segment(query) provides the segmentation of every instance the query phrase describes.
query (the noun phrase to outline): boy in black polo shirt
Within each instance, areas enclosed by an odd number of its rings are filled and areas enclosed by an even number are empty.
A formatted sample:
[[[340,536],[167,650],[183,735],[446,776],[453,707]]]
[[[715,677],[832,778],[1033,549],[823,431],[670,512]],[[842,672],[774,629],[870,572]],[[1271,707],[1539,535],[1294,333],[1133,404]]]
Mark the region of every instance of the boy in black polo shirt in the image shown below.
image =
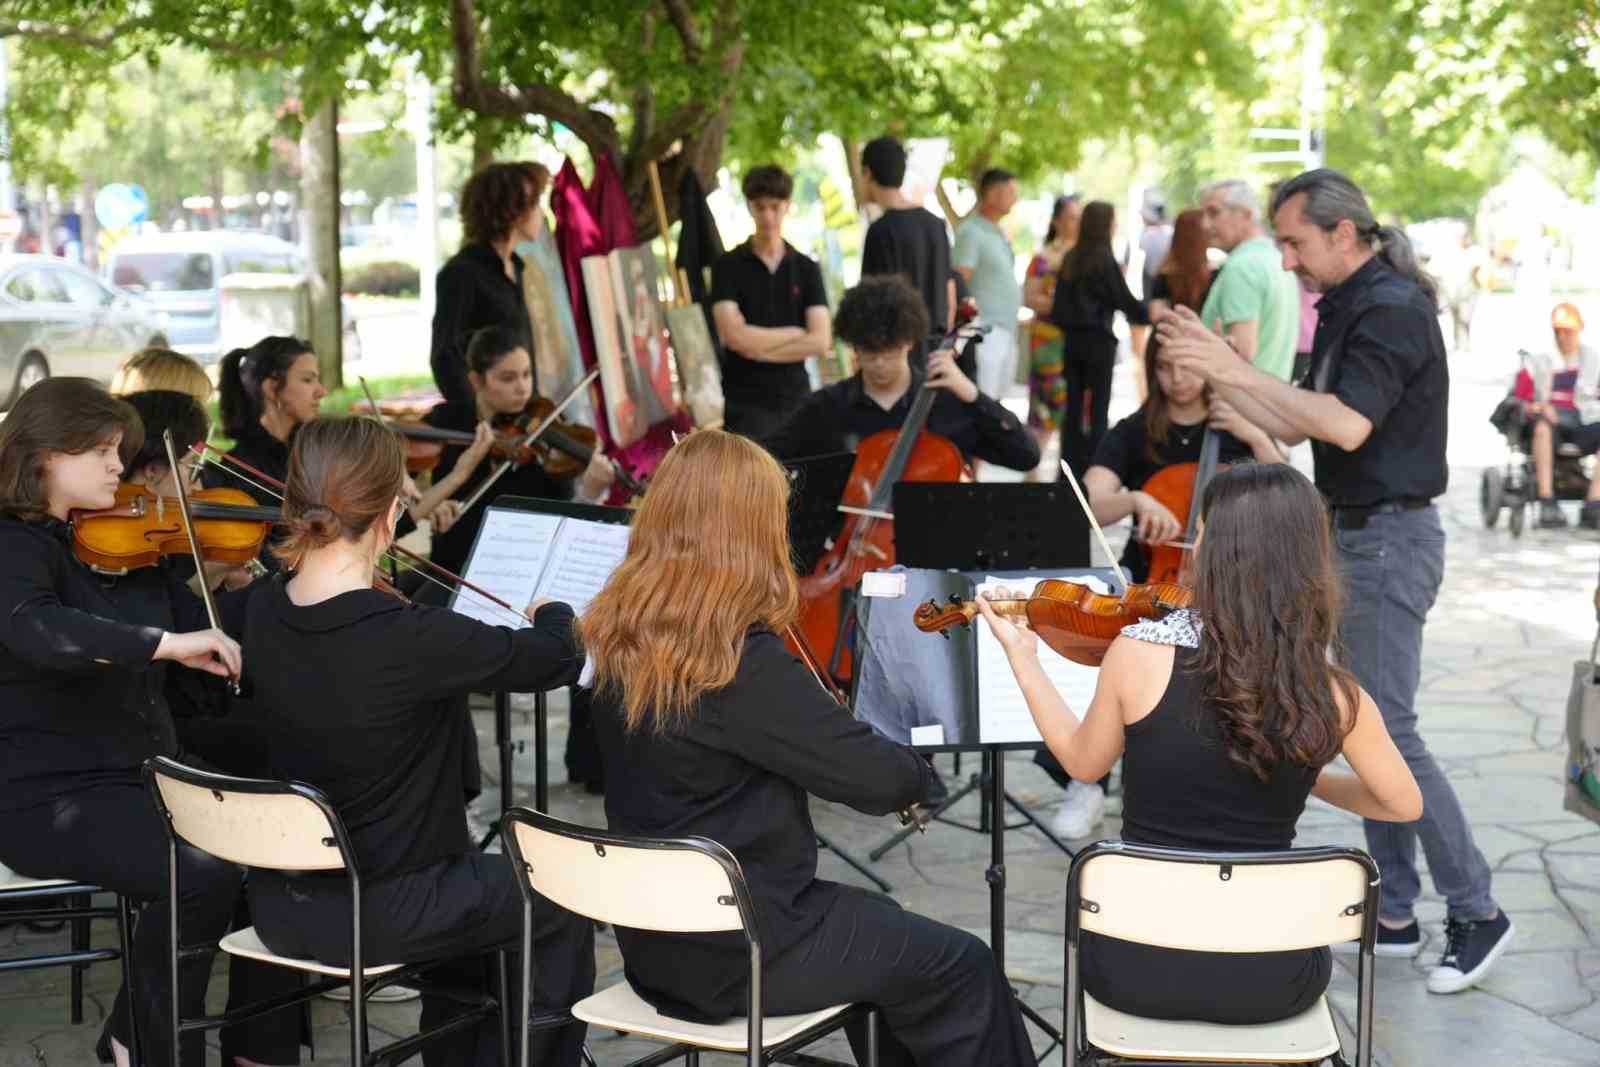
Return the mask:
[[[997,401],[980,393],[975,383],[958,367],[953,350],[943,348],[929,355],[926,375],[910,366],[907,355],[913,344],[928,336],[928,318],[920,295],[899,275],[868,277],[843,296],[835,323],[839,337],[852,347],[859,369],[854,376],[810,394],[782,427],[761,441],[777,457],[786,459],[855,450],[863,439],[882,430],[899,430],[923,384],[941,390],[928,416],[926,430],[951,440],[969,463],[975,458],[1019,471],[1032,470],[1039,462],[1039,446],[1020,421]]]
[[[818,264],[785,242],[781,228],[789,206],[794,182],[780,167],[768,164],[748,172],[741,186],[757,231],[748,241],[717,259],[712,266],[713,319],[725,350],[721,366],[725,405],[724,428],[730,431],[758,438],[778,427],[811,391],[804,360],[830,351],[832,340],[826,296]]]

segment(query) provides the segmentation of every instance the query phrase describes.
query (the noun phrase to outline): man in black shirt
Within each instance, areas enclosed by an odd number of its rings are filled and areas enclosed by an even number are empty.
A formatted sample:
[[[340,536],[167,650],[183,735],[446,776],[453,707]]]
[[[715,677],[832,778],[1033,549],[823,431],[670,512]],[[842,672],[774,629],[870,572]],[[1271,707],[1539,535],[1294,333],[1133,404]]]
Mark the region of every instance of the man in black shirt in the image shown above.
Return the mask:
[[[1514,928],[1491,894],[1491,872],[1476,845],[1453,789],[1417,732],[1414,700],[1420,677],[1423,624],[1443,578],[1444,536],[1432,499],[1445,490],[1448,371],[1432,281],[1420,271],[1403,232],[1377,224],[1360,189],[1338,172],[1316,169],[1285,182],[1274,195],[1273,214],[1284,263],[1309,289],[1323,293],[1306,389],[1277,380],[1243,360],[1186,310],[1166,314],[1159,330],[1179,362],[1201,374],[1248,418],[1290,444],[1312,439],[1317,485],[1328,500],[1347,593],[1342,630],[1346,664],[1380,707],[1388,731],[1424,794],[1424,815],[1413,824],[1366,822],[1367,847],[1383,872],[1378,953],[1409,958],[1420,952],[1421,934],[1412,912],[1420,887],[1415,855],[1420,839],[1437,889],[1447,900],[1446,942],[1440,963],[1428,973],[1428,989],[1435,993],[1455,993],[1479,983],[1511,940]]]
[[[898,140],[887,136],[872,141],[862,149],[863,193],[884,211],[868,228],[863,247],[862,276],[901,274],[921,295],[932,332],[927,340],[919,339],[911,350],[912,366],[920,372],[925,369],[927,351],[954,324],[955,288],[952,278],[950,241],[944,221],[906,197],[901,191],[906,176],[907,154]]]
[[[747,241],[712,263],[712,311],[724,351],[721,367],[725,404],[724,429],[758,438],[775,430],[811,391],[804,360],[831,351],[832,341],[826,295],[818,265],[784,241],[781,227],[790,205],[793,183],[789,175],[776,165],[757,167],[745,176],[742,187],[757,232]]]
[[[995,400],[982,395],[970,378],[961,371],[951,350],[940,350],[929,356],[927,376],[909,366],[907,354],[915,340],[926,336],[927,318],[918,294],[902,278],[867,277],[841,300],[834,329],[853,350],[860,369],[854,376],[811,394],[782,427],[762,441],[780,459],[855,450],[863,439],[882,430],[899,430],[922,387],[942,390],[928,415],[926,429],[953,442],[969,462],[975,458],[1020,471],[1031,470],[1039,461],[1039,447],[1017,418]]]

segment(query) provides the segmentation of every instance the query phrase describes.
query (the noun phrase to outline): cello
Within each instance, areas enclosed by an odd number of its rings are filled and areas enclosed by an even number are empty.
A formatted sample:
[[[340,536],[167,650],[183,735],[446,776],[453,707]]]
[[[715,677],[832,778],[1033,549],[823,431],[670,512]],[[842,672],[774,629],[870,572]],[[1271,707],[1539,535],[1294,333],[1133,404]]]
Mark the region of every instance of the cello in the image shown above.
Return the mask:
[[[811,574],[799,578],[800,610],[796,625],[806,644],[820,652],[830,676],[848,680],[853,666],[843,631],[850,606],[847,597],[865,573],[895,565],[892,490],[899,481],[944,482],[970,480],[970,472],[961,451],[949,440],[924,430],[939,389],[922,385],[901,428],[874,433],[860,442],[839,508],[846,516],[842,529]],[[981,334],[985,328],[975,322],[975,306],[968,302],[958,313],[958,322],[937,348]],[[791,641],[791,650],[801,650]]]
[[[1161,503],[1175,516],[1185,514],[1187,519],[1181,541],[1148,545],[1149,559],[1147,581],[1151,583],[1173,583],[1189,586],[1189,569],[1205,489],[1219,469],[1220,435],[1208,425],[1205,429],[1198,462],[1173,464],[1163,468],[1146,480],[1141,490]]]

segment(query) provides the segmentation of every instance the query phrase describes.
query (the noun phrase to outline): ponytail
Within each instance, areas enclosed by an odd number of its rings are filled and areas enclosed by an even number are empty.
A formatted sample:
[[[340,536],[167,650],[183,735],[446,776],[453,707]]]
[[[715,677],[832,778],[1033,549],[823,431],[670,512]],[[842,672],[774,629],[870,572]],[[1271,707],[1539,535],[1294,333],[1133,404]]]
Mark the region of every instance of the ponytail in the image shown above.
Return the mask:
[[[1416,283],[1427,295],[1432,303],[1438,304],[1437,283],[1433,277],[1423,270],[1417,259],[1412,245],[1405,233],[1399,227],[1383,225],[1377,227],[1376,236],[1379,257],[1396,272]]]
[[[248,350],[236,348],[223,357],[219,371],[219,402],[221,426],[226,435],[236,440],[244,436],[248,429],[258,421],[260,414],[259,403],[252,398],[252,389],[245,383],[243,364]]]

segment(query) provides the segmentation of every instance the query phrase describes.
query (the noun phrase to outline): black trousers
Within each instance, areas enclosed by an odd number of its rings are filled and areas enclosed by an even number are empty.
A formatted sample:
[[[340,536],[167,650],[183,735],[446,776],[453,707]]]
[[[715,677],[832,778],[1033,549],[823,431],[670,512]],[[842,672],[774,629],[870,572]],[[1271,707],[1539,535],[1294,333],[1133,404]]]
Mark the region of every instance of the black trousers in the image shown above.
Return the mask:
[[[1063,373],[1066,383],[1066,406],[1061,429],[1061,455],[1081,480],[1107,430],[1109,401],[1118,343],[1113,336],[1096,331],[1073,331],[1063,332]],[[1089,396],[1090,423],[1087,433],[1083,427],[1085,393]]]
[[[880,1011],[880,1062],[886,1067],[921,1065],[943,1067],[1029,1067],[1037,1063],[1011,988],[985,943],[969,933],[904,910],[891,898],[852,887],[843,889],[814,935],[765,964],[765,1010],[771,1014],[800,1013],[850,1001],[875,1005]],[[855,1025],[848,1034],[858,1062],[865,1063],[865,1026]]]
[[[1331,976],[1331,955],[1327,947],[1300,951],[1257,953],[1212,953],[1184,951],[1146,945],[1084,933],[1079,946],[1084,990],[1107,1007],[1148,1018],[1199,1021],[1231,1025],[1251,1025],[1280,1021],[1305,1011],[1325,992]]]
[[[425,973],[427,981],[460,989],[494,990],[494,949],[511,949],[511,1010],[514,1019],[519,1004],[517,959],[522,927],[522,900],[508,856],[468,852],[421,870],[363,887],[363,942],[366,965],[438,959],[445,962]],[[341,874],[291,878],[271,876],[252,878],[251,899],[259,935],[274,952],[310,957],[342,967],[350,964],[350,906],[347,883]],[[553,1010],[565,1009],[594,991],[593,923],[542,901],[535,906],[535,1005]],[[428,1044],[422,1055],[426,1067],[494,1066],[500,1064],[500,1021],[493,1017],[477,1027]],[[578,1064],[587,1026],[577,1024],[534,1034],[530,1047],[533,1062],[542,1067],[568,1067]],[[458,1002],[424,994],[420,1026],[431,1028],[466,1010]]]
[[[808,393],[758,397],[726,397],[723,430],[759,440],[764,439],[779,430],[804,401]]]
[[[204,1037],[199,1032],[184,1036],[176,1062],[170,1042],[170,984],[168,978],[168,840],[142,781],[132,775],[90,784],[55,801],[0,817],[0,861],[20,873],[35,877],[68,878],[95,884],[147,903],[132,935],[140,1041],[146,1063],[205,1067]],[[214,946],[231,928],[243,896],[244,872],[238,867],[187,846],[179,846],[179,936],[184,946]],[[299,1063],[300,1010],[289,1008],[221,1032],[225,1065],[236,1055],[270,1065]],[[229,1003],[230,1008],[300,988],[300,973],[230,956]],[[179,1004],[186,1017],[203,1015],[214,951],[182,963],[179,975]],[[125,1046],[128,1042],[129,991],[120,990],[110,1019],[110,1033]]]

